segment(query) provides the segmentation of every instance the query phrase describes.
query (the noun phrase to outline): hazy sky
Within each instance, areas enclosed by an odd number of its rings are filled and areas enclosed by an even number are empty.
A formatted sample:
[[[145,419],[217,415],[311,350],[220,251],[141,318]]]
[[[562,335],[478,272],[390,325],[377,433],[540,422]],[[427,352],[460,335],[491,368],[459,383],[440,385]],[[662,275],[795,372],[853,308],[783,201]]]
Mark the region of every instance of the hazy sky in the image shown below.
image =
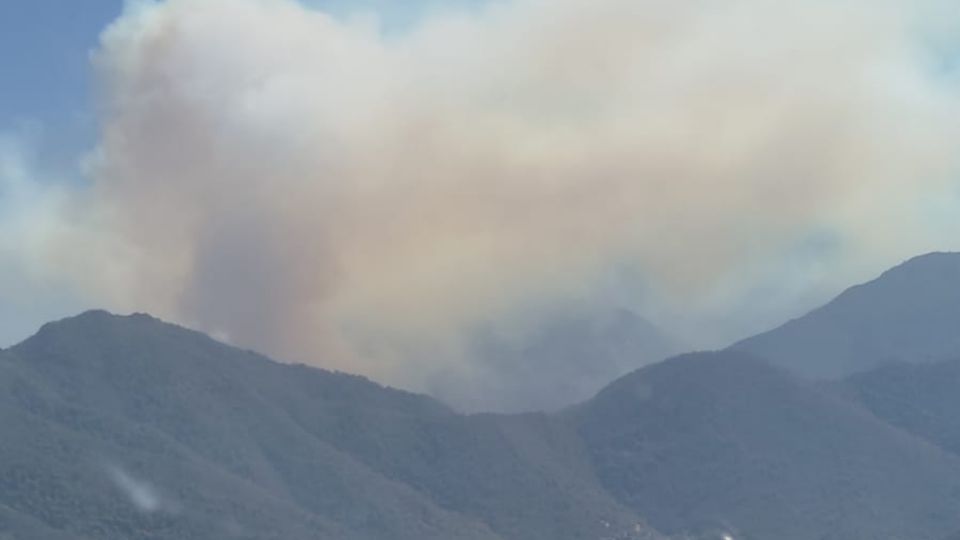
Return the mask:
[[[5,67],[0,125],[0,342],[15,342],[45,320],[90,307],[150,312],[287,359],[369,374],[387,382],[422,389],[435,375],[476,370],[469,344],[478,327],[520,337],[560,312],[632,309],[691,346],[716,346],[778,323],[911,255],[960,248],[960,84],[955,70],[959,14],[953,2],[892,0],[813,0],[789,5],[766,0],[648,2],[633,0],[506,0],[495,2],[296,2],[292,0],[178,0],[122,6],[108,1],[63,2],[22,0],[0,6],[0,43]]]

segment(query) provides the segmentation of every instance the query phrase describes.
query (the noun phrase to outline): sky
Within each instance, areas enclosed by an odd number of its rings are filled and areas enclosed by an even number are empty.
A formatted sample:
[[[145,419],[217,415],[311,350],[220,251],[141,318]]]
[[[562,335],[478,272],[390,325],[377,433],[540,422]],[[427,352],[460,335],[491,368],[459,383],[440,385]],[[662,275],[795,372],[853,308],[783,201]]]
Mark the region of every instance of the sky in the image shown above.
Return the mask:
[[[958,8],[940,0],[813,0],[789,6],[767,0],[732,0],[726,3],[562,0],[302,2],[291,0],[174,0],[142,2],[21,0],[0,6],[0,43],[5,67],[0,122],[0,344],[13,344],[45,321],[97,306],[120,312],[145,311],[286,360],[361,373],[388,383],[423,391],[440,380],[464,385],[489,368],[474,347],[477,334],[492,332],[518,344],[559,318],[630,310],[689,348],[717,347],[778,324],[915,254],[960,248],[960,78],[956,75]]]
[[[21,125],[45,126],[48,131],[42,135],[50,140],[50,151],[77,151],[81,146],[94,144],[96,121],[91,105],[93,80],[89,65],[89,53],[93,49],[104,26],[121,14],[122,0],[90,0],[82,2],[64,2],[60,0],[37,0],[29,2],[5,2],[0,5],[0,59],[4,68],[4,83],[0,89],[0,124],[9,130]]]

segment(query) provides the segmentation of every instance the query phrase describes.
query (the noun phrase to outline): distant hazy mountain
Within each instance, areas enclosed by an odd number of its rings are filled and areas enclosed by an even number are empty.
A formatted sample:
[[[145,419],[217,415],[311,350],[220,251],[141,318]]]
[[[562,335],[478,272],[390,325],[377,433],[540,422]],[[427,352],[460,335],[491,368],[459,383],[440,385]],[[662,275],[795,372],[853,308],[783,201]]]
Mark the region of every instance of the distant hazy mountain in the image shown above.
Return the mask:
[[[726,532],[736,539],[936,540],[960,528],[960,459],[879,420],[858,405],[741,353],[725,352],[681,356],[641,370],[617,381],[574,412],[601,482],[618,500],[645,517],[651,525],[668,534],[686,530]]]
[[[432,399],[386,388],[358,377],[281,364],[218,343],[202,335],[140,315],[124,317],[94,312],[45,326],[38,334],[0,356],[0,538],[94,540],[123,539],[283,539],[382,540],[658,538],[638,516],[617,502],[597,482],[576,430],[561,419],[545,416],[459,416]]]
[[[769,332],[745,340],[732,347],[737,350],[748,351],[798,373],[815,378],[838,378],[889,363],[900,362],[928,362],[960,356],[960,253],[935,253],[912,259],[888,271],[874,281],[850,288],[825,306]]]
[[[652,324],[635,313],[624,308],[555,314],[539,327],[527,329],[518,336],[505,336],[492,331],[481,333],[475,341],[471,354],[476,357],[476,369],[466,376],[458,372],[452,377],[438,379],[430,392],[447,402],[469,411],[505,412],[557,410],[588,399],[612,380],[645,365],[661,361],[684,350]]]

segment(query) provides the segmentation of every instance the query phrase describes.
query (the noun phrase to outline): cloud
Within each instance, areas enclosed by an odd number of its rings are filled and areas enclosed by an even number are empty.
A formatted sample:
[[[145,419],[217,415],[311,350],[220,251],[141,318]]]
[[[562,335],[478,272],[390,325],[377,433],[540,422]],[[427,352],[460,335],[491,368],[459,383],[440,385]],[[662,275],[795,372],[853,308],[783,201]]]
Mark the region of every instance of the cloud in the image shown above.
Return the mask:
[[[938,2],[818,0],[789,5],[765,0],[648,2],[632,0],[517,0],[491,2],[479,10],[426,15],[402,33],[383,34],[371,18],[337,19],[289,0],[172,0],[132,5],[104,34],[95,62],[103,92],[101,142],[90,163],[91,189],[72,198],[61,237],[45,255],[49,266],[68,269],[80,288],[116,309],[149,310],[284,358],[373,375],[386,382],[423,389],[435,374],[478,362],[466,338],[480,326],[536,325],[558,304],[629,306],[690,341],[720,344],[876,270],[921,250],[958,248],[960,199],[957,186],[960,94],[939,47],[959,18]]]

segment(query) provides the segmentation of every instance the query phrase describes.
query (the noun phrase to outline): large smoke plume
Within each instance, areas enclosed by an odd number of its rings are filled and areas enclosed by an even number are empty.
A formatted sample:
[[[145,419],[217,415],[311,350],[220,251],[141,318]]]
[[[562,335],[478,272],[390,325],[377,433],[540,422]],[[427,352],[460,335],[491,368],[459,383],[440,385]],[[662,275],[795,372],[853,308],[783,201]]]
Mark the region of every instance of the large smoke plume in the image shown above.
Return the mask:
[[[917,1],[815,0],[793,3],[766,1],[508,0],[465,12],[430,13],[402,32],[383,32],[374,17],[335,18],[290,0],[172,0],[134,4],[105,32],[94,60],[101,84],[102,141],[87,165],[91,186],[74,194],[60,226],[47,236],[46,264],[73,279],[78,289],[114,309],[151,311],[286,359],[368,374],[385,381],[422,390],[441,373],[476,371],[470,337],[481,327],[521,333],[557,309],[601,310],[609,304],[636,310],[688,342],[717,345],[836,290],[838,286],[919,251],[958,247],[960,96],[946,41],[959,17],[946,3]]]

